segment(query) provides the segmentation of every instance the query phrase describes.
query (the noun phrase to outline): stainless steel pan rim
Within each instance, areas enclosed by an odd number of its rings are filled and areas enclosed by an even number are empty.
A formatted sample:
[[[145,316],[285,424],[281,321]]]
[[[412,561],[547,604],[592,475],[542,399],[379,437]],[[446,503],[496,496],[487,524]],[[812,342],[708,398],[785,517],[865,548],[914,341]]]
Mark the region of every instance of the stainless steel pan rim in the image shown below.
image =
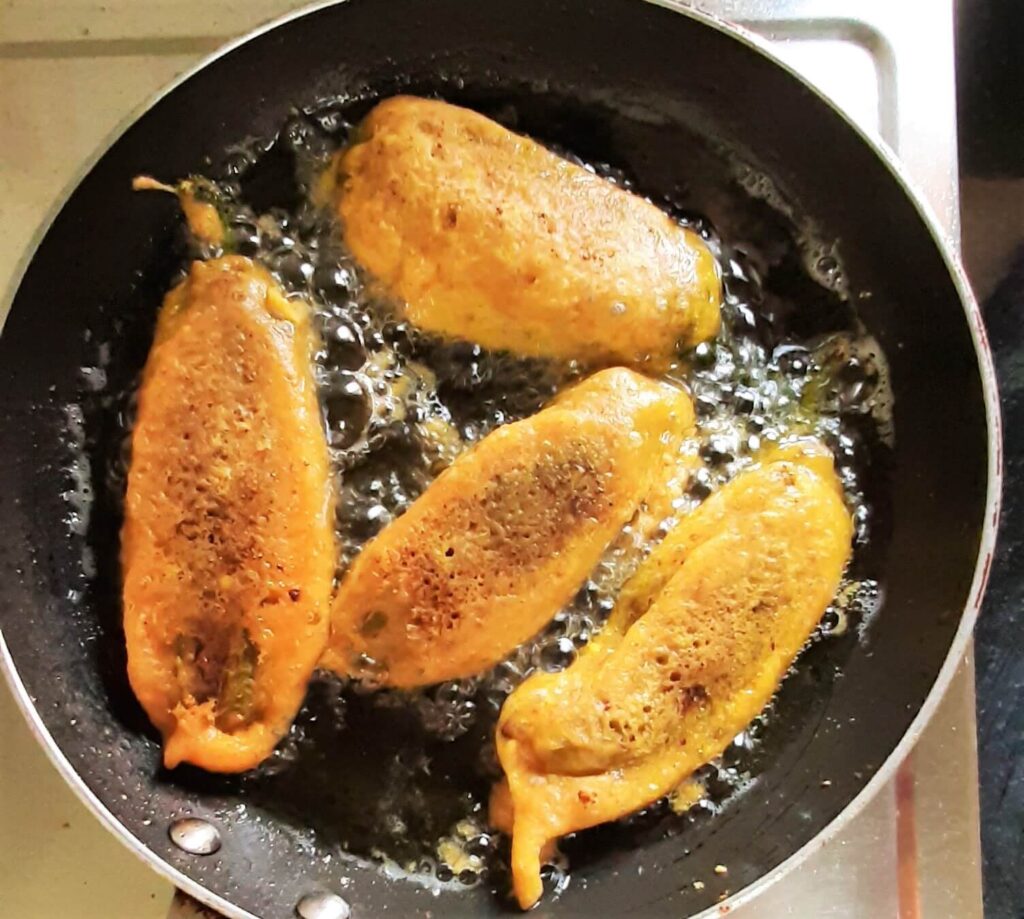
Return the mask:
[[[994,365],[980,309],[950,238],[890,147],[858,126],[830,98],[779,57],[764,39],[744,28],[691,5],[687,0],[644,0],[654,5],[685,15],[735,39],[779,67],[820,98],[872,150],[897,181],[926,226],[944,262],[960,298],[971,334],[982,383],[988,439],[986,511],[969,597],[945,660],[922,706],[901,739],[861,792],[821,831],[775,869],[713,907],[694,915],[691,919],[711,919],[748,902],[822,848],[851,822],[895,774],[932,718],[964,657],[981,605],[995,547],[1002,487],[1001,418]],[[139,841],[88,788],[46,729],[23,683],[0,630],[0,668],[34,736],[77,797],[125,846],[179,889],[229,919],[260,919],[212,892],[168,864]],[[24,274],[46,232],[79,183],[128,128],[159,101],[212,62],[248,42],[284,24],[323,8],[339,5],[348,0],[318,0],[272,20],[212,52],[145,101],[121,121],[64,188],[33,237],[13,273],[3,299],[4,313],[10,307]]]

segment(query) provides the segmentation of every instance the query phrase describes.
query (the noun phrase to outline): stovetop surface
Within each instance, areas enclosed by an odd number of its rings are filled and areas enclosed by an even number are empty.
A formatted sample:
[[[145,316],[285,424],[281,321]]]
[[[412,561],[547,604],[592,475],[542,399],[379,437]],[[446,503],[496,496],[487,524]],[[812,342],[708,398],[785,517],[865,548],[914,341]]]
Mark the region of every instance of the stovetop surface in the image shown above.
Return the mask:
[[[180,0],[174,4],[109,0],[64,0],[49,4],[43,17],[35,0],[7,0],[0,14],[0,116],[6,136],[0,152],[0,200],[7,232],[0,241],[0,289],[10,279],[37,226],[85,158],[136,104],[223,41],[297,4],[291,0]],[[901,808],[892,782],[829,844],[816,850],[789,878],[731,913],[740,919],[776,919],[811,916],[850,919],[980,917],[981,903],[972,661],[968,657],[902,776]],[[768,39],[777,53],[829,93],[864,129],[879,136],[896,150],[951,237],[958,237],[958,215],[951,1],[931,2],[925,22],[891,0],[704,0],[697,5],[743,24]],[[6,910],[17,916],[165,917],[171,888],[110,838],[67,790],[35,744],[5,691],[0,694],[0,885]],[[900,860],[912,859],[911,889],[899,883]]]

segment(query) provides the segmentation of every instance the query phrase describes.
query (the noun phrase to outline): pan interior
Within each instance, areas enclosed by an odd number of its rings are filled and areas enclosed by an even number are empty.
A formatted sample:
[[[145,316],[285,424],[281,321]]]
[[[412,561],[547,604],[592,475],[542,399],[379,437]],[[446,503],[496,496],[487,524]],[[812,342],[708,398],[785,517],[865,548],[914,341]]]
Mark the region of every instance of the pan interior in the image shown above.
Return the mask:
[[[200,172],[230,177],[242,142],[254,136],[268,143],[302,106],[312,112],[341,97],[347,119],[395,90],[433,93],[470,105],[592,162],[608,163],[684,217],[705,216],[723,238],[755,259],[763,280],[759,313],[785,316],[786,330],[807,339],[854,325],[854,311],[891,360],[895,439],[888,445],[865,423],[858,470],[874,516],[858,565],[881,584],[886,603],[869,628],[813,644],[785,685],[754,749],[725,764],[758,776],[737,800],[679,817],[662,808],[569,841],[572,883],[540,909],[553,915],[613,908],[695,912],[764,875],[827,824],[868,780],[900,738],[945,658],[970,583],[984,503],[985,429],[977,367],[956,291],[926,229],[885,168],[820,101],[746,47],[690,19],[628,2],[554,9],[541,3],[495,3],[485,14],[466,2],[382,0],[329,7],[268,33],[207,67],[166,97],[119,140],[70,198],[25,275],[0,345],[3,443],[19,445],[2,473],[9,525],[0,545],[6,575],[0,622],[22,678],[55,739],[91,789],[154,853],[232,903],[259,915],[289,915],[302,895],[320,887],[342,891],[358,909],[479,915],[506,910],[500,875],[474,887],[390,879],[364,859],[389,841],[385,821],[399,812],[417,835],[443,834],[487,791],[469,760],[479,756],[484,719],[452,743],[423,732],[421,713],[318,683],[300,719],[300,752],[244,780],[159,770],[158,748],[126,685],[118,617],[116,464],[110,454],[131,408],[123,400],[146,356],[156,305],[181,266],[172,204],[130,195],[129,179],[142,171],[170,178]],[[225,846],[217,855],[199,860],[174,850],[165,836],[169,820],[186,813],[208,816],[224,830]],[[262,183],[245,190],[268,207],[287,203],[280,143],[258,157]],[[413,783],[422,755],[432,760],[428,778]],[[401,796],[430,796],[430,808],[416,808]],[[646,49],[643,55],[622,55],[625,40]]]

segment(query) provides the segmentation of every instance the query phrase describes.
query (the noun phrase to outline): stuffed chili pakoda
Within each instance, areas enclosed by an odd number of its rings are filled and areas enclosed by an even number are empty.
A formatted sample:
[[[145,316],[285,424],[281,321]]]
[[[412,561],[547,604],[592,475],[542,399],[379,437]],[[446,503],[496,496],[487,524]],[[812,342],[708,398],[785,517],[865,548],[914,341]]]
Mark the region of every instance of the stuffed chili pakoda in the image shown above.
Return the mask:
[[[131,687],[163,737],[166,766],[189,762],[212,771],[235,772],[258,766],[289,727],[328,637],[330,596],[335,560],[327,450],[310,363],[311,337],[306,304],[287,300],[268,274],[245,258],[229,257],[191,265],[188,278],[166,296],[139,392],[122,536],[124,620]]]
[[[763,709],[834,595],[851,550],[852,524],[830,456],[817,446],[791,447],[725,485],[670,533],[622,590],[607,626],[564,672],[534,674],[507,698],[497,727],[497,749],[506,778],[492,796],[491,820],[512,836],[512,863],[515,892],[522,908],[530,907],[542,894],[540,867],[547,848],[563,835],[625,816],[671,792],[700,766],[714,758]]]
[[[359,126],[354,143],[343,151],[326,177],[323,190],[341,218],[345,242],[355,257],[402,307],[409,322],[438,335],[474,341],[486,347],[528,355],[579,359],[591,364],[666,365],[679,345],[690,346],[713,336],[718,329],[721,289],[717,263],[699,235],[678,225],[652,204],[475,112],[439,101],[403,96],[380,102]]]
[[[333,603],[331,644],[324,663],[341,674],[367,677],[383,686],[412,687],[475,674],[489,668],[541,629],[581,586],[611,542],[673,465],[682,438],[693,429],[693,408],[686,393],[619,367],[603,371],[574,387],[536,415],[494,431],[445,470],[405,514],[392,523],[362,550],[344,579]]]

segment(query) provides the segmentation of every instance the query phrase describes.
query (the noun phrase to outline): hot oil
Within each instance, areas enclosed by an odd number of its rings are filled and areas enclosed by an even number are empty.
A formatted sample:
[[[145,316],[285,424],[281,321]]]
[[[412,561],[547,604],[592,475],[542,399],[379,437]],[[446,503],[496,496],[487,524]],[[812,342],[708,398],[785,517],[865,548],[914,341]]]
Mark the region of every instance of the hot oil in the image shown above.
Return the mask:
[[[680,355],[665,377],[692,392],[697,414],[697,434],[683,445],[683,460],[695,468],[663,519],[636,518],[612,545],[586,584],[536,639],[524,645],[486,674],[409,693],[318,677],[290,735],[263,767],[241,781],[240,792],[349,854],[379,860],[389,872],[433,885],[475,885],[482,877],[504,891],[508,845],[486,829],[488,788],[500,773],[493,750],[493,727],[504,698],[532,671],[565,668],[606,619],[621,584],[674,522],[748,465],[766,448],[804,435],[818,436],[832,449],[856,525],[858,551],[872,540],[872,512],[861,482],[865,459],[875,444],[891,442],[891,404],[884,356],[855,321],[808,334],[797,300],[765,285],[767,257],[753,244],[720,238],[707,218],[655,201],[702,235],[721,265],[725,296],[722,330],[716,339]],[[293,116],[273,143],[252,142],[232,152],[223,178],[204,187],[228,224],[228,249],[263,262],[290,292],[311,304],[320,342],[314,361],[336,486],[339,578],[364,544],[405,511],[459,454],[497,427],[529,416],[585,373],[582,367],[492,353],[466,342],[442,342],[414,330],[378,299],[340,243],[338,227],[308,200],[316,175],[352,130],[343,107],[329,105]],[[697,777],[704,791],[690,812],[666,817],[664,804],[624,821],[627,827],[655,819],[674,833],[701,814],[715,812],[752,781],[760,735],[771,722],[770,708]],[[877,586],[856,565],[811,643],[862,630],[877,604]],[[799,281],[842,301],[848,297],[842,264],[832,248],[803,235],[790,240]],[[558,151],[612,181],[634,191],[628,174]],[[747,170],[740,180],[751,194],[771,197],[771,185]],[[109,477],[108,488],[122,491],[127,446]],[[211,257],[218,252],[189,239],[189,257]],[[550,869],[557,886],[567,880],[562,862]],[[126,437],[131,423],[130,397],[122,407]]]

